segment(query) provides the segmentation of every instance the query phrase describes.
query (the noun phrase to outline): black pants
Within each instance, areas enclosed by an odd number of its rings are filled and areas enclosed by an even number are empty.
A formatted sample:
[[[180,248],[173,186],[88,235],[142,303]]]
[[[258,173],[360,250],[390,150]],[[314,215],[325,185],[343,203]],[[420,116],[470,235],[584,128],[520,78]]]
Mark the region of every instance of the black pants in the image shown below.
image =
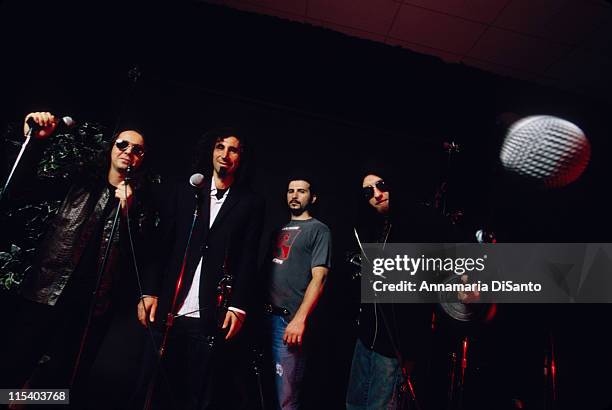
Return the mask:
[[[164,357],[159,366],[156,351],[163,337],[159,330],[154,331],[155,346],[151,346],[151,337],[147,336],[145,342],[143,369],[138,388],[127,407],[135,409],[142,409],[152,376],[156,379],[153,395],[151,401],[151,408],[179,410],[188,409],[224,410],[235,409],[258,409],[259,395],[256,391],[257,382],[253,375],[249,373],[250,358],[245,347],[245,341],[241,335],[228,342],[223,339],[223,334],[217,331],[213,325],[206,330],[201,326],[200,319],[183,317],[176,319],[172,328]],[[213,344],[210,337],[212,333],[216,335]]]
[[[155,353],[161,342],[162,334],[159,330],[154,330],[154,338],[156,346],[152,347],[149,339],[145,351],[143,369],[138,397],[132,400],[131,407],[137,408],[144,400],[150,386],[151,378],[154,378],[153,394],[150,405],[154,409],[211,409],[212,391],[212,373],[214,352],[221,341],[214,340],[203,329],[198,318],[182,317],[175,319],[167,344],[163,359],[160,363]]]

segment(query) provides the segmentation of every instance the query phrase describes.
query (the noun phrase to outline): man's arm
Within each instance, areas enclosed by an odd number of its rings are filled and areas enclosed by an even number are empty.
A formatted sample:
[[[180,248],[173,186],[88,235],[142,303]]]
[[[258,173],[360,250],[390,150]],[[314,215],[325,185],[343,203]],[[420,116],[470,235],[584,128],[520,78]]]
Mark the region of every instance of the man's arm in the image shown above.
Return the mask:
[[[155,208],[159,210],[161,222],[153,231],[148,233],[152,238],[148,241],[149,248],[147,252],[146,264],[143,270],[142,281],[142,290],[143,294],[138,303],[137,308],[137,314],[139,322],[146,327],[149,322],[155,322],[158,304],[158,297],[163,279],[166,264],[171,256],[171,252],[175,238],[177,203],[179,197],[175,186],[171,186],[164,185],[156,195],[160,197],[153,200]]]
[[[3,165],[0,172],[6,171],[7,174],[14,171],[11,177],[10,187],[2,194],[20,203],[25,200],[29,203],[40,200],[57,199],[54,195],[50,196],[46,189],[40,188],[47,188],[47,184],[41,187],[41,183],[37,182],[37,172],[39,163],[43,156],[44,150],[49,146],[49,137],[55,130],[58,124],[58,119],[48,112],[34,112],[26,115],[24,119],[23,130],[25,136],[31,128],[27,121],[31,121],[39,127],[32,134],[31,138],[25,140],[22,144],[22,155],[16,168],[7,167],[5,170]],[[66,190],[61,189],[62,195],[66,193]],[[17,160],[17,152],[15,152],[15,160]],[[16,165],[12,160],[10,165]],[[52,193],[58,191],[54,189]],[[0,191],[4,188],[0,187]]]
[[[235,256],[237,259],[237,264],[234,271],[234,286],[232,292],[231,304],[228,308],[222,328],[228,329],[225,339],[230,339],[238,334],[245,320],[248,309],[252,296],[252,289],[257,270],[257,253],[263,225],[264,203],[262,199],[258,197],[254,197],[248,224],[243,230],[243,234],[239,241],[235,238],[234,244],[235,249],[240,249],[240,254]]]
[[[329,269],[324,266],[317,266],[312,269],[312,278],[307,288],[302,302],[294,317],[288,325],[283,336],[283,341],[289,345],[301,345],[308,317],[314,309],[323,292],[326,279]]]

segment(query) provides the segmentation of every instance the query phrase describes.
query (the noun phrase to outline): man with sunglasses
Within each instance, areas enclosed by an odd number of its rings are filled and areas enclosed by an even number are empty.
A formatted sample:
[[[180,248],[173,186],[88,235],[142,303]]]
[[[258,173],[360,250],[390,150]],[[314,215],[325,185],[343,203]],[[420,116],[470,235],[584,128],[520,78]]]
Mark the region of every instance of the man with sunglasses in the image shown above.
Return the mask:
[[[421,355],[428,337],[432,314],[432,306],[424,304],[362,304],[359,309],[358,336],[353,356],[346,400],[347,410],[402,409],[400,390],[402,386],[407,386],[405,377],[410,375],[417,359]],[[409,207],[398,189],[391,195],[389,184],[382,178],[383,172],[370,169],[366,172],[361,184],[362,199],[358,206],[359,211],[354,225],[353,232],[357,248],[362,249],[363,243],[379,243],[383,246],[388,243],[411,242],[422,230],[413,207]],[[393,205],[389,204],[393,195]]]
[[[111,308],[117,297],[117,283],[126,284],[124,277],[130,272],[122,272],[121,266],[131,266],[127,239],[126,214],[141,216],[142,205],[134,200],[145,152],[143,135],[134,129],[126,129],[114,136],[109,148],[100,155],[98,163],[76,175],[68,192],[49,226],[42,242],[38,248],[34,265],[23,281],[21,291],[24,300],[17,314],[16,324],[4,356],[1,388],[21,388],[27,380],[30,388],[72,388],[71,403],[79,400],[78,393],[83,393],[84,383],[110,322]],[[37,168],[38,157],[48,143],[54,143],[49,138],[57,128],[59,119],[48,112],[34,112],[25,116],[24,133],[35,127],[32,134],[35,143],[28,148],[29,164],[21,167],[32,174]],[[12,186],[31,188],[36,180],[21,174],[22,181]],[[139,235],[143,220],[139,218],[139,225],[132,227],[133,235]],[[111,238],[115,215],[120,208],[118,224]],[[42,355],[46,363],[31,374]],[[129,169],[133,171],[131,184],[126,181]]]
[[[364,196],[372,208],[373,207],[380,215],[388,215],[389,211],[389,193],[385,181],[376,175],[371,174],[364,177],[362,191]]]

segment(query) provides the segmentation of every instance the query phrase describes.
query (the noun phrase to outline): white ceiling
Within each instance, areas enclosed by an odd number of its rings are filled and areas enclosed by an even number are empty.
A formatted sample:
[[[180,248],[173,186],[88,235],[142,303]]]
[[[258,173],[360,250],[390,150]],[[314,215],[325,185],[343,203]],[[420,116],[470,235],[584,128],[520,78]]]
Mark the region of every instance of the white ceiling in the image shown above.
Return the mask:
[[[503,75],[576,91],[589,95],[612,100],[612,82],[608,79],[612,70],[612,4],[606,0],[202,0],[207,2],[327,28],[353,36],[402,47],[421,53],[436,56],[449,63],[461,63]]]

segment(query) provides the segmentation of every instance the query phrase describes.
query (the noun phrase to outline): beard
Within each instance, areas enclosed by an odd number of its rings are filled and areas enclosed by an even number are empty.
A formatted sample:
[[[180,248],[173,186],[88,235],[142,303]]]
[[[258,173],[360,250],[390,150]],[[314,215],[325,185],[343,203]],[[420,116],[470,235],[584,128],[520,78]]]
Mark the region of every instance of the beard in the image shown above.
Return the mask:
[[[218,176],[222,179],[223,179],[228,176],[228,168],[223,166],[219,168],[218,172]]]
[[[301,206],[303,205],[299,203],[300,207],[296,208],[289,207],[290,213],[294,216],[300,216],[310,208],[310,204],[306,204],[305,206]]]
[[[293,216],[298,216],[302,215],[305,211],[305,209],[300,207],[301,208],[290,208],[290,211]]]

